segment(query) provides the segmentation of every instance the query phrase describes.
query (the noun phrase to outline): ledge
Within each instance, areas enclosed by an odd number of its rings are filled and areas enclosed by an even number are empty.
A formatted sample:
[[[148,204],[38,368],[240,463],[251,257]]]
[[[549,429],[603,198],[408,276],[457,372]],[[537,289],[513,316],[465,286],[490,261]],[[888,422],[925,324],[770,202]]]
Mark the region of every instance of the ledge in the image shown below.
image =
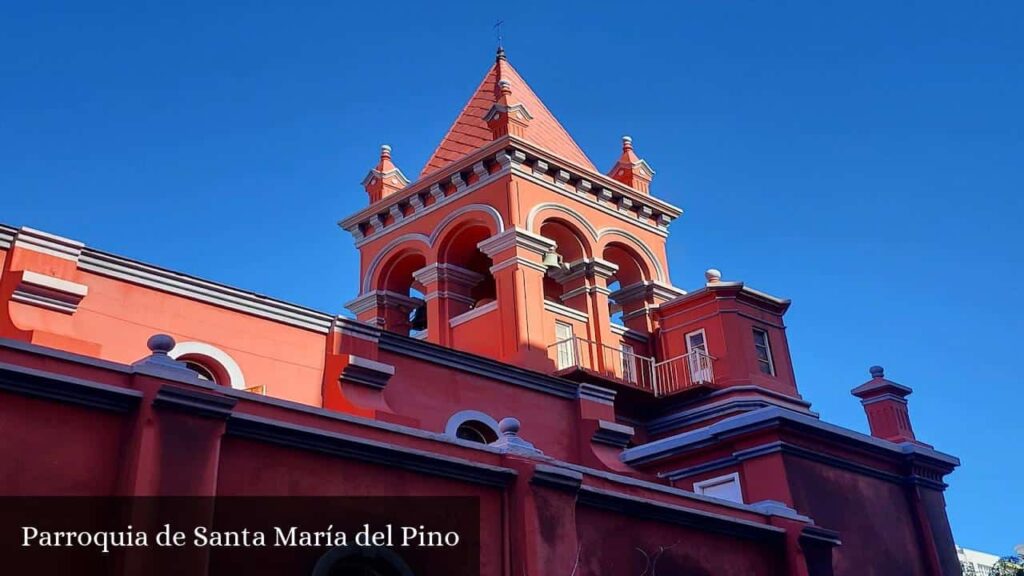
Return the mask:
[[[318,452],[421,473],[495,487],[504,487],[514,480],[516,473],[513,469],[489,465],[402,446],[293,424],[250,415],[233,414],[228,418],[227,435]]]
[[[78,263],[79,269],[192,299],[205,303],[321,333],[329,332],[334,316],[255,293],[242,290],[95,250],[84,248]]]
[[[29,270],[23,270],[20,280],[11,295],[12,301],[30,305],[67,314],[72,314],[77,311],[79,304],[88,293],[88,286]]]
[[[579,388],[577,384],[566,380],[523,369],[516,366],[408,337],[381,330],[379,337],[380,350],[399,354],[445,366],[491,379],[567,399],[575,399]]]
[[[786,533],[784,529],[715,513],[686,508],[654,500],[584,486],[579,491],[578,504],[615,512],[647,520],[659,521],[706,531],[719,533],[746,539],[761,540],[780,538]]]
[[[142,392],[126,388],[106,385],[60,374],[32,369],[12,364],[0,363],[0,390],[40,398],[117,412],[125,412],[136,408],[143,396]]]
[[[633,466],[648,464],[676,456],[721,440],[756,430],[782,425],[797,426],[820,437],[865,449],[887,456],[904,456],[911,455],[942,468],[952,469],[961,463],[958,458],[915,444],[896,444],[818,420],[811,416],[775,406],[756,410],[721,420],[706,427],[659,440],[627,450],[622,453],[622,461]]]

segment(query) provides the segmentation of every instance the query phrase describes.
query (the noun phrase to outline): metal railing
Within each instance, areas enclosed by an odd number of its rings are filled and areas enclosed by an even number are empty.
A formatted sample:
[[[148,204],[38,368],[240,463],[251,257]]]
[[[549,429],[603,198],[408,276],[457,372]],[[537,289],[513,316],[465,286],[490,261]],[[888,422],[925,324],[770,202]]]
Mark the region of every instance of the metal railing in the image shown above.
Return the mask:
[[[655,363],[653,367],[656,384],[656,395],[663,396],[702,384],[712,384],[714,380],[713,363],[714,358],[701,350],[695,350],[664,361]]]
[[[547,347],[558,371],[574,368],[604,376],[660,396],[670,394],[696,385],[713,383],[712,357],[698,350],[657,363],[654,359],[580,337],[574,336],[557,342]]]

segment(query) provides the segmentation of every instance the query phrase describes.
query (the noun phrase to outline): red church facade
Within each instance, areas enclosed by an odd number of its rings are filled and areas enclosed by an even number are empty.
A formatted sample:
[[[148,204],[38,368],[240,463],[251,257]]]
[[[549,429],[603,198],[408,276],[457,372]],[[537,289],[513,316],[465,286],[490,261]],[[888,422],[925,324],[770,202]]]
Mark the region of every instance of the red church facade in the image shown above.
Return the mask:
[[[355,319],[313,310],[103,252],[33,228],[0,228],[0,335],[0,495],[389,496],[471,495],[480,501],[481,575],[711,574],[820,575],[953,575],[960,571],[945,510],[944,479],[960,462],[915,438],[906,404],[910,389],[886,379],[881,367],[853,392],[865,406],[870,435],[822,422],[797,389],[783,320],[790,303],[709,270],[703,287],[687,292],[670,283],[665,238],[682,211],[652,194],[654,172],[625,137],[620,158],[607,174],[597,169],[501,53],[415,182],[403,175],[387,146],[363,182],[369,205],[338,224],[353,237],[361,256],[360,287],[347,306]],[[204,572],[201,558],[186,573]]]

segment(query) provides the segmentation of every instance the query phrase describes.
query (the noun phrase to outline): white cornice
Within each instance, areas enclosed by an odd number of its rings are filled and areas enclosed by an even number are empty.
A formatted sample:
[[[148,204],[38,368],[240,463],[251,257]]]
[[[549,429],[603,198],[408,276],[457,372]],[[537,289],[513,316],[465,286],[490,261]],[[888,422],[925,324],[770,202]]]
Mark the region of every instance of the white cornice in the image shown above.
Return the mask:
[[[80,242],[31,228],[22,227],[17,232],[13,242],[15,248],[38,252],[73,261],[78,261],[84,245]]]
[[[586,323],[589,319],[586,314],[570,307],[548,300],[544,300],[544,309],[558,315],[566,317],[577,321]]]
[[[496,310],[498,306],[497,300],[476,308],[472,309],[449,320],[449,324],[452,328],[489,313]]]
[[[0,248],[5,250],[11,247],[17,233],[17,229],[4,225],[0,224]]]
[[[88,293],[88,286],[29,270],[21,271],[21,277],[11,296],[12,301],[18,302],[68,314],[73,314],[77,309],[80,302]]]
[[[552,240],[519,227],[512,227],[499,234],[483,240],[477,244],[478,249],[489,257],[493,257],[514,246],[525,249],[539,255],[543,255],[556,247],[556,243]]]
[[[210,304],[320,333],[327,333],[334,318],[332,315],[220,284],[88,248],[83,248],[78,264],[80,270],[117,279]]]

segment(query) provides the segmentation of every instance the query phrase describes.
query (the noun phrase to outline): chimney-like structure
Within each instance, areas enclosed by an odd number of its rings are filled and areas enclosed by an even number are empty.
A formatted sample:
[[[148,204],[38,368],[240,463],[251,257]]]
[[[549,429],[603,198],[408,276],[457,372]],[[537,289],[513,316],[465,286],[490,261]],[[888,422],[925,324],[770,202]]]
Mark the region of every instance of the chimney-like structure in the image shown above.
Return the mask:
[[[391,157],[391,146],[382,144],[380,158],[376,167],[367,174],[362,183],[368,195],[371,204],[404,188],[410,182],[403,173],[393,163]]]
[[[650,185],[654,175],[654,171],[644,160],[639,158],[634,151],[631,136],[622,136],[622,154],[609,173],[610,177],[640,192],[650,194]]]
[[[866,414],[872,436],[897,443],[908,442],[918,443],[911,425],[906,397],[913,392],[911,388],[885,379],[882,366],[872,366],[869,371],[872,377],[869,381],[853,389],[851,393],[860,399]]]

